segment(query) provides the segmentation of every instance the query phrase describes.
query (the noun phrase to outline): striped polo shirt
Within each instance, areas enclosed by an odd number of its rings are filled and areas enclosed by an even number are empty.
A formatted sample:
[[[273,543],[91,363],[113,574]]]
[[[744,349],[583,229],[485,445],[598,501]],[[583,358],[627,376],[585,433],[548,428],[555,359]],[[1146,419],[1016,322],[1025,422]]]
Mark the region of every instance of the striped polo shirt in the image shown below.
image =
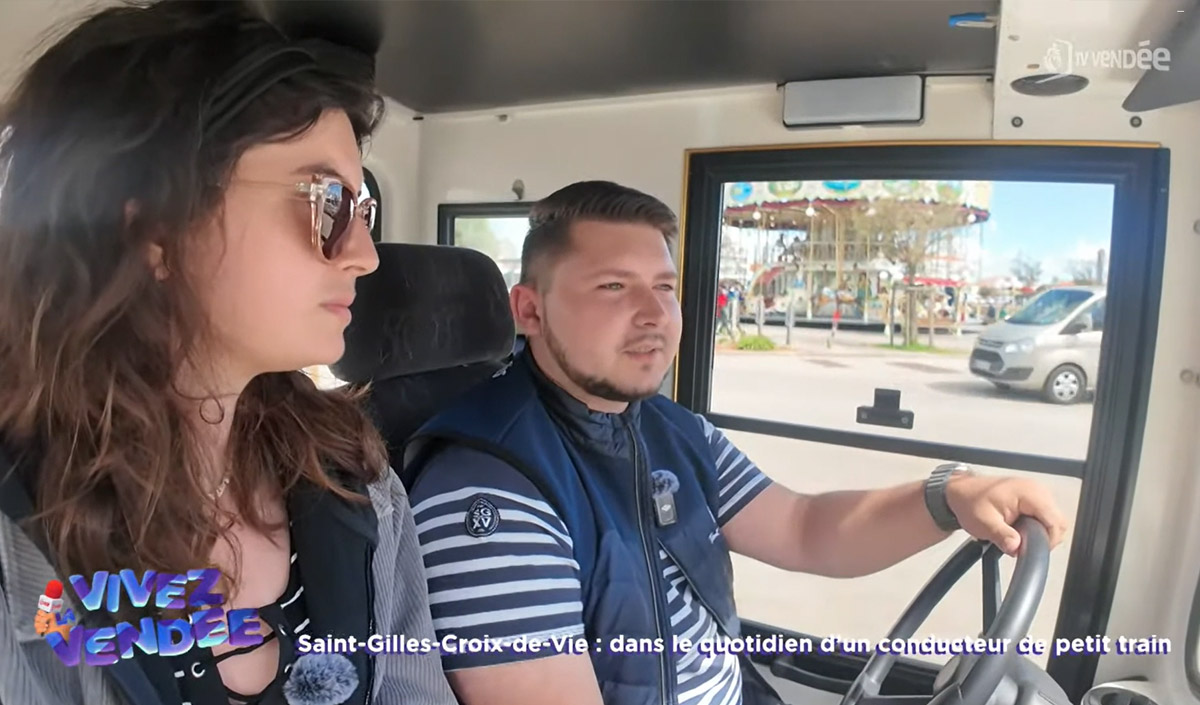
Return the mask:
[[[515,469],[491,455],[461,447],[450,447],[435,458],[410,496],[427,577],[434,627],[438,638],[514,640],[519,637],[542,641],[558,636],[584,635],[579,567],[573,557],[573,543],[564,523],[531,482]],[[697,645],[688,653],[674,653],[680,705],[733,705],[741,701],[741,669],[736,654],[701,654],[698,643],[718,636],[718,624],[696,597],[680,569],[659,546],[657,554],[672,632],[664,637],[669,649],[672,634]],[[719,483],[718,525],[723,526],[772,482],[705,417],[698,415],[714,459]],[[445,670],[459,670],[543,657],[557,653],[551,649],[532,652],[505,648],[498,652],[442,653]],[[494,532],[480,539],[467,531],[472,506],[482,496],[500,513]]]

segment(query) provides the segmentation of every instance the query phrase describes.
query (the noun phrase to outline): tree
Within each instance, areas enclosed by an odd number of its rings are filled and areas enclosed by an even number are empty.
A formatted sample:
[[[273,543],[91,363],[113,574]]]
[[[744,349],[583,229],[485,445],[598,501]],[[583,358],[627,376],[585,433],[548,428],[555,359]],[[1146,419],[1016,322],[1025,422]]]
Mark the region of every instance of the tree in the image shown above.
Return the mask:
[[[1097,267],[1096,263],[1085,259],[1077,259],[1070,262],[1071,281],[1077,285],[1094,285],[1100,283],[1097,273]]]
[[[969,223],[960,209],[950,204],[943,204],[881,199],[869,205],[869,209],[847,211],[846,216],[851,240],[867,244],[870,251],[901,267],[904,279],[917,290],[916,279],[926,274],[926,262],[933,255],[947,247],[958,230]],[[908,289],[906,302],[905,345],[916,343],[916,291]]]
[[[1042,266],[1040,262],[1031,259],[1027,257],[1022,253],[1018,253],[1017,257],[1013,260],[1011,271],[1014,277],[1021,281],[1024,286],[1034,289],[1042,277]]]

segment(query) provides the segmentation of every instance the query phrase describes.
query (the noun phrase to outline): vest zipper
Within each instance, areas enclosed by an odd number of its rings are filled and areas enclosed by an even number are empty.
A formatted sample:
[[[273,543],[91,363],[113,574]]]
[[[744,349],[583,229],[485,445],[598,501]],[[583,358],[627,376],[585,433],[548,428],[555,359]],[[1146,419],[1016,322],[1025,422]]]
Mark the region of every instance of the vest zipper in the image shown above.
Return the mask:
[[[667,655],[670,651],[671,646],[664,636],[660,611],[660,573],[655,571],[651,548],[644,522],[645,505],[642,498],[643,476],[643,467],[637,438],[631,424],[627,426],[632,445],[635,469],[635,494],[639,534],[649,575],[657,638],[663,641],[663,649],[659,651],[660,679],[661,677],[660,696],[664,705],[670,705],[674,702],[673,691],[673,683],[667,665]]]
[[[688,583],[692,592],[696,597],[704,608],[709,612],[715,623],[719,632],[727,637],[731,636],[726,631],[723,623],[721,614],[713,609],[702,593],[684,569],[683,565],[664,543],[662,549],[680,569],[680,572]]]

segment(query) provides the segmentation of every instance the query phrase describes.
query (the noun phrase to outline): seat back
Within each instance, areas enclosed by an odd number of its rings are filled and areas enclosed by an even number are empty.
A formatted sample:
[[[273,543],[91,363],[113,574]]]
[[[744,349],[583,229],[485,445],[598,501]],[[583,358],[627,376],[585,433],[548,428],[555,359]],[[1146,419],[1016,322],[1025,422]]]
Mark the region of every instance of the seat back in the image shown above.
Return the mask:
[[[402,469],[403,443],[427,420],[462,393],[505,368],[514,352],[515,326],[509,307],[507,285],[494,261],[476,250],[451,246],[381,243],[377,245],[380,262],[378,270],[358,280],[356,300],[351,308],[352,320],[345,333],[346,348],[342,359],[330,368],[337,377],[352,384],[370,384],[369,409],[388,445],[393,469]]]

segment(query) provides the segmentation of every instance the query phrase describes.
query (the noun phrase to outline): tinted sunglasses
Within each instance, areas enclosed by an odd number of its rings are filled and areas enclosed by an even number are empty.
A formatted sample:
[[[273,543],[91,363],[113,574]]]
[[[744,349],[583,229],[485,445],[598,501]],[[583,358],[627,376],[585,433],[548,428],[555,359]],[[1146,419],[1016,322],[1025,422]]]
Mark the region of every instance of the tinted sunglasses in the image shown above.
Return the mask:
[[[378,208],[376,199],[355,195],[351,189],[335,178],[315,174],[310,180],[292,185],[295,193],[308,201],[311,209],[311,231],[313,245],[327,261],[336,260],[341,254],[350,240],[349,236],[355,218],[362,218],[369,232],[374,229]],[[279,183],[239,180],[240,183],[267,186],[286,186]]]
[[[355,217],[363,219],[368,232],[373,231],[378,209],[375,199],[354,194],[350,189],[336,179],[314,175],[311,181],[296,184],[297,192],[306,195],[311,205],[313,244],[322,254],[326,260],[334,260],[342,253],[350,239],[349,234]]]

